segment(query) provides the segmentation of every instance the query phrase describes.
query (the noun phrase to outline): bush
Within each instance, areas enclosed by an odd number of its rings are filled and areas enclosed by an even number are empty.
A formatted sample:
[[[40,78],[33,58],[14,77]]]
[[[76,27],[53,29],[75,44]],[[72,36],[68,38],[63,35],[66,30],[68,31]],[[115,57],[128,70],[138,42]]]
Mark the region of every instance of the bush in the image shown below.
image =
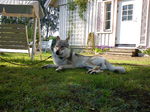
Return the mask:
[[[142,52],[145,54],[150,55],[150,48],[148,48]]]
[[[109,46],[97,46],[95,49],[95,53],[101,53],[99,54],[104,53],[110,50],[110,48],[113,48]]]
[[[57,37],[51,36],[48,37],[43,39],[43,41],[47,41],[55,39]]]

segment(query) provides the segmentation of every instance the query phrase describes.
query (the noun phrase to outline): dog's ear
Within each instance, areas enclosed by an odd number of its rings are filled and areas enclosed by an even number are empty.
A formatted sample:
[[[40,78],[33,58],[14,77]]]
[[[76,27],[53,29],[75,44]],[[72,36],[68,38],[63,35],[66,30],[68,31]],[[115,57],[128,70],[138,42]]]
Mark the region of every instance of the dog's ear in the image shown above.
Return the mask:
[[[60,38],[58,35],[56,38],[57,41],[61,39]]]
[[[69,40],[70,40],[70,36],[66,38],[67,43]]]

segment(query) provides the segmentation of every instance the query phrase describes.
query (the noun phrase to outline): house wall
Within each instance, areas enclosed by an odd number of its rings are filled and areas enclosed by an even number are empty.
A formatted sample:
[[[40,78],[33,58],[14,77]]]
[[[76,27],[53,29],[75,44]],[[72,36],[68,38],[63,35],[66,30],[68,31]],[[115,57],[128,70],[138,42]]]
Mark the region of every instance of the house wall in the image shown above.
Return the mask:
[[[112,8],[111,23],[111,31],[107,32],[106,32],[102,29],[104,29],[104,20],[103,20],[105,15],[104,14],[105,10],[104,12],[104,2],[101,0],[97,0],[98,3],[97,4],[96,8],[98,12],[96,12],[96,21],[95,19],[96,23],[97,21],[95,30],[96,40],[96,45],[101,46],[110,46],[114,47],[115,46],[116,30],[117,20],[116,22],[117,18],[117,5],[118,1],[116,0],[108,0],[106,1],[111,1],[112,3]],[[99,5],[100,2],[100,7]],[[100,20],[97,20],[98,19]],[[99,22],[101,23],[98,23]]]
[[[97,20],[99,15],[98,14],[98,10],[102,10],[103,11],[101,16],[104,16],[104,10],[101,9],[104,7],[98,7],[98,2],[100,2],[104,5],[102,1],[103,0],[91,0],[88,4],[87,12],[85,14],[85,21],[80,18],[78,13],[78,9],[77,9],[74,11],[69,11],[68,8],[67,4],[67,0],[59,0],[60,14],[60,36],[62,39],[66,39],[68,36],[69,31],[70,33],[70,44],[74,46],[85,46],[87,45],[88,35],[90,32],[94,32],[95,38],[95,42],[96,46],[114,46],[115,44],[115,36],[116,30],[115,32],[116,22],[116,16],[113,16],[114,15],[116,15],[117,10],[116,12],[117,5],[112,5],[112,11],[113,11],[112,18],[112,28],[111,32],[99,32],[97,29]],[[110,0],[114,3],[113,4],[117,3],[117,1],[115,0]],[[101,24],[99,24],[100,26],[101,28]]]
[[[78,9],[74,10],[76,11],[71,11],[68,9],[67,0],[61,0],[59,1],[60,13],[59,17],[60,19],[60,26],[59,30],[61,39],[65,39],[69,36],[67,35],[70,35],[70,45],[75,46],[81,46],[85,45],[85,23],[84,21],[80,19],[78,12]]]
[[[116,37],[117,29],[116,31],[117,23],[117,16],[118,18],[117,11],[117,7],[119,0],[104,0],[106,1],[100,0],[90,0],[90,3],[89,1],[87,11],[85,14],[86,21],[84,21],[80,18],[78,13],[78,9],[77,9],[74,11],[69,11],[68,8],[67,4],[67,0],[59,0],[58,2],[60,9],[60,29],[59,27],[60,36],[62,39],[66,39],[68,36],[69,33],[70,35],[70,44],[74,46],[85,46],[87,45],[88,35],[90,32],[94,32],[95,38],[95,42],[96,46],[115,46]],[[142,7],[142,11],[139,11],[137,7],[136,11],[136,15],[141,19],[138,20],[134,19],[139,23],[137,27],[141,27],[139,29],[139,32],[137,32],[137,38],[139,38],[139,41],[137,42],[137,46],[140,45],[148,46],[150,47],[150,7],[148,4],[150,1],[148,0],[136,0],[136,6]],[[103,31],[103,27],[104,19],[103,21],[104,15],[104,2],[106,2],[107,1],[112,1],[112,17],[111,30],[112,31],[108,32]],[[139,17],[140,15],[141,17],[141,18]],[[99,4],[100,2],[100,6]]]

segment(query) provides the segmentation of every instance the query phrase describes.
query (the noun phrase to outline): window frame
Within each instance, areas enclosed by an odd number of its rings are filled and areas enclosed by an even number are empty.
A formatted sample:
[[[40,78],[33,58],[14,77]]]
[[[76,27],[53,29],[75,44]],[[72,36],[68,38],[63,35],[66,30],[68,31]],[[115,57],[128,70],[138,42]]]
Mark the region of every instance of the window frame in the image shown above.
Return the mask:
[[[112,4],[113,6],[112,1],[105,1],[104,4],[104,17],[103,22],[104,20],[103,31],[106,32],[111,32],[112,30],[112,10],[113,12],[112,8]],[[111,6],[110,11],[107,12],[107,4],[109,4],[110,2]],[[109,25],[110,23],[110,28],[108,29],[106,29],[107,25],[106,27],[106,22],[109,21],[110,21]],[[107,13],[110,13],[110,19],[108,20],[106,20],[107,16]]]
[[[112,33],[113,27],[113,19],[114,15],[113,17],[114,9],[114,1],[112,0],[104,0],[106,1],[102,0],[104,1],[97,1],[97,7],[96,16],[96,20],[98,17],[99,15],[98,11],[99,13],[99,2],[101,4],[102,10],[101,8],[102,12],[102,16],[100,17],[102,22],[101,24],[97,24],[99,23],[97,19],[96,21],[96,29],[97,33]],[[105,29],[105,23],[106,13],[106,9],[105,4],[110,2],[111,4],[111,9],[110,24],[110,29]],[[98,26],[99,25],[101,25],[100,31],[98,28],[97,30]]]
[[[134,4],[125,4],[125,5],[122,6],[121,11],[121,21],[124,22],[128,22],[133,21],[134,11]],[[129,7],[128,9],[129,5],[132,5],[132,9],[129,9]],[[124,6],[128,7],[127,8],[126,10],[123,9]],[[132,11],[132,14],[130,16],[129,11]],[[127,16],[125,17],[128,17],[124,20],[123,21],[123,17]],[[125,15],[123,13],[125,11],[128,13]],[[129,16],[133,17],[132,18],[130,21]]]

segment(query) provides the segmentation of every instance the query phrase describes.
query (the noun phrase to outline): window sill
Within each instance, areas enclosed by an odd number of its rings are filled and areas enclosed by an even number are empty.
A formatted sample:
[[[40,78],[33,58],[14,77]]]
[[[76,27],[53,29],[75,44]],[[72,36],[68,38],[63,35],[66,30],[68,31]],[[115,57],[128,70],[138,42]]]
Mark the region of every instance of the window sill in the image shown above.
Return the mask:
[[[112,30],[108,30],[106,31],[96,32],[99,34],[112,34]]]

